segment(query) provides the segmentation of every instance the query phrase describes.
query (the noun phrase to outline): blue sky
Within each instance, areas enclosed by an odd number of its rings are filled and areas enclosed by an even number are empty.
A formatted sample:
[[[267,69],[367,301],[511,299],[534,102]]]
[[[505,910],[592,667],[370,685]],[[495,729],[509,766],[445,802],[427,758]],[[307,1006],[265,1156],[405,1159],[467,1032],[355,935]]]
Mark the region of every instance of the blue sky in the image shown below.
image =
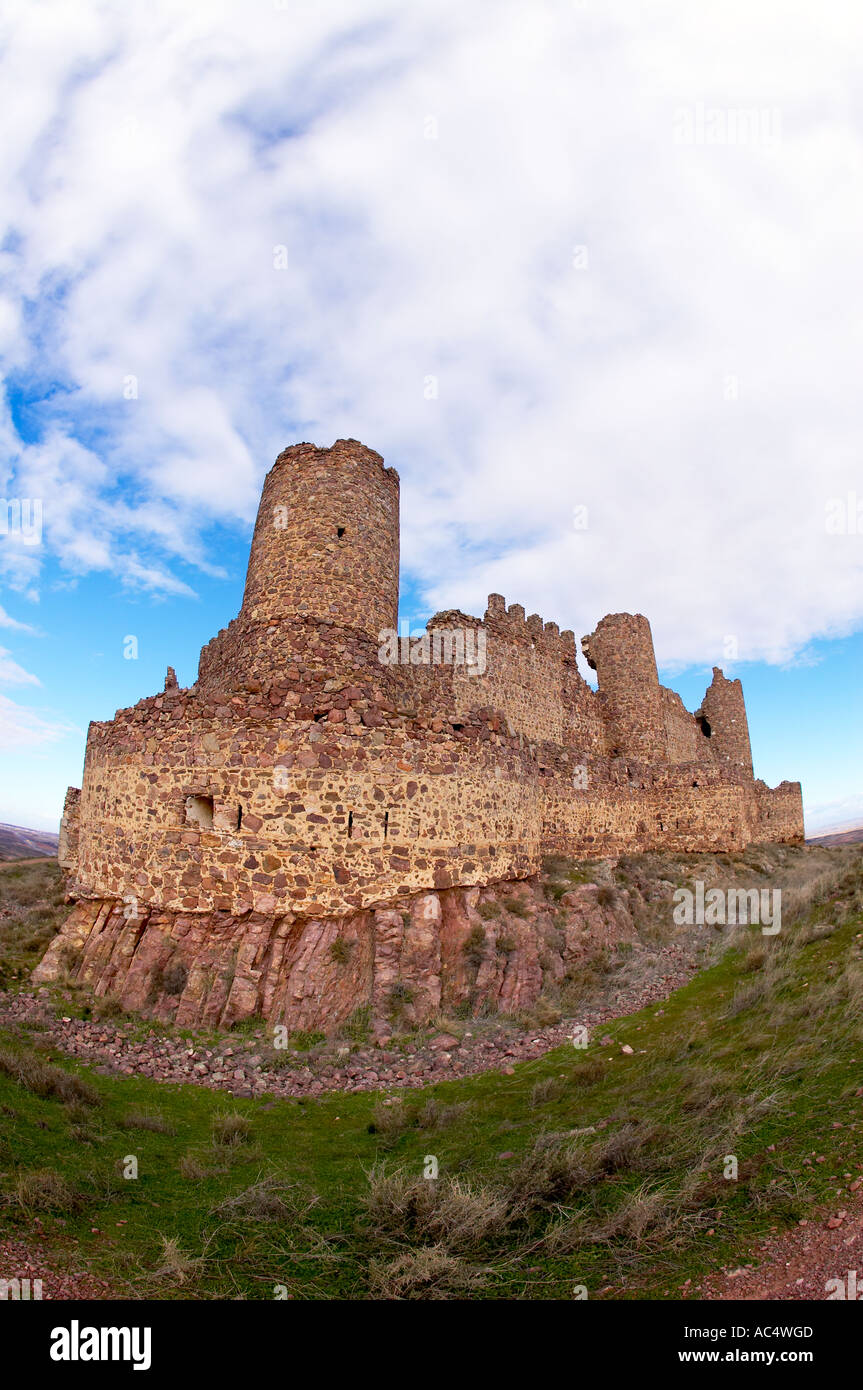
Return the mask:
[[[695,709],[716,663],[744,681],[757,772],[769,782],[801,777],[809,828],[863,820],[859,694],[863,652],[863,479],[858,376],[863,323],[855,297],[863,206],[863,112],[853,58],[863,16],[842,5],[818,9],[733,0],[711,14],[680,0],[487,3],[330,0],[135,7],[9,0],[0,23],[0,76],[17,135],[0,149],[0,499],[41,506],[42,535],[31,545],[0,517],[0,820],[55,826],[67,782],[79,783],[86,724],[160,688],[169,662],[189,684],[201,645],[237,612],[260,481],[286,443],[357,436],[402,474],[403,613],[418,624],[439,607],[481,612],[491,590],[583,635],[606,611],[643,611],[651,619],[662,676]],[[138,637],[138,660],[122,657],[128,635]]]

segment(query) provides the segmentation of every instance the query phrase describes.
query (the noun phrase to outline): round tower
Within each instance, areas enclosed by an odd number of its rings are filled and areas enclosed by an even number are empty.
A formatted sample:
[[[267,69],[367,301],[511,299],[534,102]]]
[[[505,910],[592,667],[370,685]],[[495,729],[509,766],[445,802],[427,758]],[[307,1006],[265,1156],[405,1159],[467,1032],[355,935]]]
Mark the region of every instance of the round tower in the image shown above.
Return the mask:
[[[650,625],[644,615],[621,613],[606,616],[599,622],[595,631],[582,639],[582,647],[589,666],[597,672],[608,746],[610,756],[628,757],[649,763],[663,762],[666,757],[665,731],[660,688]]]
[[[397,628],[399,557],[399,479],[396,470],[384,466],[382,456],[354,440],[339,440],[329,449],[304,443],[285,448],[266,477],[253,536],[241,617],[254,624],[294,617],[325,618],[341,626],[362,630],[377,640],[380,630]]]

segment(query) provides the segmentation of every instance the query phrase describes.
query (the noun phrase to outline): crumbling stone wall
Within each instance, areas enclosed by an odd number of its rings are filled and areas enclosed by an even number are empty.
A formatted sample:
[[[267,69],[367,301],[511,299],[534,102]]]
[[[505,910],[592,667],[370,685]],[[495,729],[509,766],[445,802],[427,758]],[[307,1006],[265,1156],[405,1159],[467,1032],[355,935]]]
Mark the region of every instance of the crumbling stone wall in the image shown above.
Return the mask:
[[[80,789],[69,787],[66,793],[58,840],[58,864],[67,872],[73,872],[77,869],[80,820],[80,803],[81,793]]]
[[[696,718],[710,742],[712,755],[718,763],[741,768],[752,777],[753,771],[749,732],[741,681],[737,679],[729,681],[718,667],[714,667],[712,683],[708,689]]]

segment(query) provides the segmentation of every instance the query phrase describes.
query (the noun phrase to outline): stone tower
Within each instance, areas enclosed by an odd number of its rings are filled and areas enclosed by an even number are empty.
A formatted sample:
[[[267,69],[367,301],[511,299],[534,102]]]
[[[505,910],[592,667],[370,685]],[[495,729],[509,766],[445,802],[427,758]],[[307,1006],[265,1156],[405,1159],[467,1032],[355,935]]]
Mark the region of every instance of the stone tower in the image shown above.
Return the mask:
[[[710,738],[712,754],[718,763],[741,768],[751,777],[753,768],[749,730],[741,681],[737,679],[727,680],[720,668],[714,667],[712,682],[695,717],[703,733]]]
[[[241,616],[244,623],[267,624],[293,618],[324,618],[339,626],[359,629],[376,640],[380,629],[397,627],[399,552],[399,478],[378,453],[353,440],[339,440],[329,449],[304,443],[285,448],[266,477],[253,536]]]
[[[582,638],[582,647],[589,666],[597,672],[600,694],[607,731],[608,752],[611,757],[628,757],[645,762],[657,762],[665,759],[665,731],[661,696],[650,625],[644,615],[622,613],[604,616],[593,633]]]

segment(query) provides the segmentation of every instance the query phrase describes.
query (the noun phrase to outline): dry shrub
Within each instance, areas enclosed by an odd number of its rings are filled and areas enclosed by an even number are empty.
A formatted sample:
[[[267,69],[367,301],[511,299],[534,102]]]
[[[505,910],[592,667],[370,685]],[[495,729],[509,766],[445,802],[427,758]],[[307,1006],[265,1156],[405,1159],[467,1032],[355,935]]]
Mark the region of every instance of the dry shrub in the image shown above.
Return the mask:
[[[214,1115],[212,1122],[212,1137],[214,1146],[233,1148],[248,1143],[251,1135],[251,1123],[248,1117],[238,1112],[225,1112]]]
[[[73,1213],[78,1212],[85,1203],[85,1196],[73,1188],[62,1175],[51,1169],[44,1169],[21,1174],[16,1183],[16,1198],[21,1207],[29,1211],[43,1211]]]
[[[482,1274],[466,1265],[440,1245],[405,1252],[390,1262],[373,1261],[370,1268],[370,1294],[373,1299],[384,1300],[420,1299],[443,1300],[468,1296],[484,1282]]]
[[[0,1048],[0,1074],[4,1074],[26,1089],[43,1098],[66,1101],[78,1100],[87,1105],[94,1106],[100,1104],[100,1097],[95,1088],[81,1078],[47,1062],[33,1053],[17,1054],[6,1048]]]
[[[481,1248],[489,1240],[503,1234],[508,1224],[507,1200],[503,1194],[484,1187],[472,1185],[460,1177],[426,1179],[401,1172],[387,1173],[380,1167],[368,1172],[369,1189],[363,1203],[375,1231],[395,1241],[411,1244],[423,1242],[463,1253]]]

